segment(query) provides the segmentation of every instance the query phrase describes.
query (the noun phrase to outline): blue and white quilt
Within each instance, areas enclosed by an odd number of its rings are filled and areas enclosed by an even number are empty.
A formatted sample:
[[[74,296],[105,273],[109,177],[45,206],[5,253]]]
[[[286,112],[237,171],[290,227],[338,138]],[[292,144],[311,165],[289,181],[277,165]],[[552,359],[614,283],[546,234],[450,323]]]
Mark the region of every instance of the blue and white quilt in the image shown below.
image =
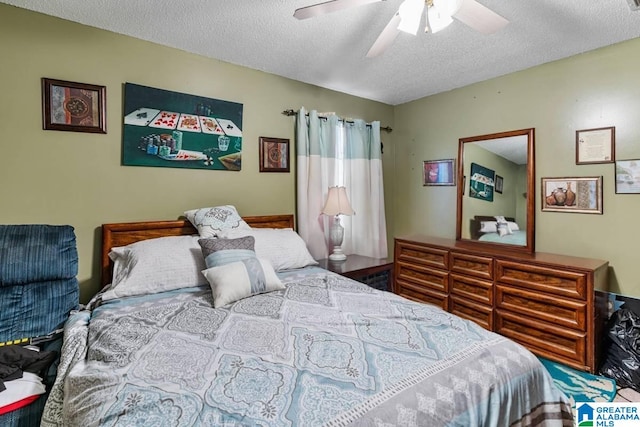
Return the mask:
[[[572,425],[570,404],[565,396],[555,388],[549,375],[535,356],[518,344],[433,306],[412,302],[391,293],[380,291],[317,267],[280,274],[287,289],[250,297],[214,310],[210,287],[199,287],[110,301],[91,309],[75,313],[67,323],[59,376],[48,400],[42,422],[43,426],[374,426],[443,426]]]

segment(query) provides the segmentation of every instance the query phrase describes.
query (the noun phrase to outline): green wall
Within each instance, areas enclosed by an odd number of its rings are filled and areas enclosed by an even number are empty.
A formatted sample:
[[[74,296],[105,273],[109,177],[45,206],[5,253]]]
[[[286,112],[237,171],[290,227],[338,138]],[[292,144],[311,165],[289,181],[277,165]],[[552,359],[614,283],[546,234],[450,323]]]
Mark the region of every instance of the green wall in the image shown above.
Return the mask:
[[[368,121],[379,120],[383,126],[393,126],[393,107],[192,54],[6,5],[0,3],[0,130],[0,224],[35,223],[70,224],[76,229],[80,262],[81,301],[87,301],[99,288],[99,260],[100,224],[110,222],[176,219],[187,209],[222,204],[234,204],[242,215],[295,213],[295,166],[293,161],[291,173],[258,173],[258,137],[264,136],[294,139],[294,118],[281,115],[282,110],[301,108],[334,111],[341,116],[361,118]],[[241,103],[244,107],[243,128],[243,168],[240,172],[121,166],[123,86],[126,82]],[[107,135],[42,130],[40,81],[44,77],[107,86]],[[385,187],[390,194],[394,172],[392,135],[383,132]],[[392,200],[388,198],[389,241],[393,235]]]
[[[640,241],[640,230],[636,219],[640,211],[640,195],[615,195],[614,164],[575,165],[575,130],[616,126],[616,159],[640,159],[640,127],[637,122],[640,109],[640,88],[637,71],[640,67],[640,38],[626,42],[408,103],[395,107],[394,134],[396,162],[394,227],[396,235],[418,232],[443,237],[455,237],[456,203],[456,187],[422,187],[422,160],[457,157],[458,138],[534,127],[536,140],[536,250],[540,251],[604,259],[610,262],[610,291],[640,297],[637,262],[638,256],[636,241]],[[541,212],[540,177],[604,176],[603,201],[604,215]]]
[[[390,246],[394,236],[416,232],[446,237],[455,236],[456,187],[422,186],[422,160],[456,158],[458,138],[532,127],[536,128],[536,249],[542,251],[605,259],[611,261],[611,291],[640,297],[640,285],[634,265],[637,259],[634,241],[640,238],[640,228],[634,224],[640,205],[640,195],[614,195],[614,164],[575,166],[575,130],[616,125],[616,158],[625,159],[640,158],[640,129],[634,120],[640,110],[640,87],[637,83],[637,71],[640,67],[640,38],[631,41],[393,107],[86,26],[0,4],[0,114],[3,119],[0,126],[0,223],[35,223],[72,224],[76,229],[80,259],[81,300],[85,301],[99,289],[99,263],[100,225],[106,222],[175,219],[186,209],[225,203],[235,204],[243,215],[290,213],[295,211],[295,164],[290,173],[258,173],[258,136],[267,136],[294,139],[294,119],[280,114],[284,109],[304,107],[379,122],[394,129],[393,134],[383,133],[386,207]],[[120,166],[123,84],[127,82],[242,103],[244,107],[243,171],[237,172],[188,170]],[[107,85],[107,135],[42,130],[40,77]],[[540,212],[540,177],[593,176],[604,175],[604,215]]]

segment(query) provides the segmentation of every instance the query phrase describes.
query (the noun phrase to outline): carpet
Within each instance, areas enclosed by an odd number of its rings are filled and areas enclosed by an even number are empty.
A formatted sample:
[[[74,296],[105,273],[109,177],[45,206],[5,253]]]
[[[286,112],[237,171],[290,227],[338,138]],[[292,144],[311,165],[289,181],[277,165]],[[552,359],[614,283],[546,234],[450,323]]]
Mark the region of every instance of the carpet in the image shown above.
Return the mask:
[[[569,397],[573,406],[578,402],[609,402],[613,401],[616,395],[616,385],[615,380],[602,376],[590,374],[586,372],[576,370],[561,364],[540,357],[538,358],[552,376],[554,384]]]

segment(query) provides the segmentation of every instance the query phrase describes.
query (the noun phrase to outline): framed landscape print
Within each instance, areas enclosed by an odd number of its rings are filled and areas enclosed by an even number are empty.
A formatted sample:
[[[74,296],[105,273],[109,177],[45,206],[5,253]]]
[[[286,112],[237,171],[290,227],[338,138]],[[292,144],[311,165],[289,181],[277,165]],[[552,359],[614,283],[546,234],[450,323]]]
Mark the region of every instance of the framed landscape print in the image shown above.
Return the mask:
[[[242,165],[242,132],[243,104],[126,83],[124,98],[122,156],[122,164],[128,166],[144,166],[239,171]]]
[[[42,90],[43,130],[51,130],[96,133],[106,134],[106,87],[102,86],[45,78],[41,78]]]
[[[616,194],[640,194],[640,159],[636,159],[632,160],[622,160],[616,161],[615,174],[615,190]]]

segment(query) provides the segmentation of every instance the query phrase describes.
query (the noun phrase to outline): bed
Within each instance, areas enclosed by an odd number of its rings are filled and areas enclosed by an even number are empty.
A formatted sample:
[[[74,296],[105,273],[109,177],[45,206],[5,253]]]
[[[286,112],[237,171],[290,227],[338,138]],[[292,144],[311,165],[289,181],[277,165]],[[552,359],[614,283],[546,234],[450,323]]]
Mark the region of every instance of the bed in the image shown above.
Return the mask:
[[[550,377],[537,358],[520,345],[433,306],[413,302],[389,292],[380,291],[310,264],[309,266],[277,271],[284,288],[243,298],[216,309],[211,286],[197,286],[100,301],[100,294],[83,310],[73,315],[65,325],[64,344],[58,377],[46,405],[42,426],[115,426],[144,425],[199,426],[488,426],[519,425],[573,426],[571,407],[567,398],[555,388]],[[189,235],[197,232],[186,220],[103,225],[103,270],[106,284],[111,280],[111,263],[108,254],[113,248],[152,238]],[[251,227],[290,228],[294,219],[289,215],[244,218]]]
[[[492,216],[482,216],[476,215],[470,221],[470,234],[472,239],[487,242],[526,246],[526,230],[520,230],[514,218],[510,217],[504,217],[509,225],[509,233],[499,233],[496,227],[496,217]]]

